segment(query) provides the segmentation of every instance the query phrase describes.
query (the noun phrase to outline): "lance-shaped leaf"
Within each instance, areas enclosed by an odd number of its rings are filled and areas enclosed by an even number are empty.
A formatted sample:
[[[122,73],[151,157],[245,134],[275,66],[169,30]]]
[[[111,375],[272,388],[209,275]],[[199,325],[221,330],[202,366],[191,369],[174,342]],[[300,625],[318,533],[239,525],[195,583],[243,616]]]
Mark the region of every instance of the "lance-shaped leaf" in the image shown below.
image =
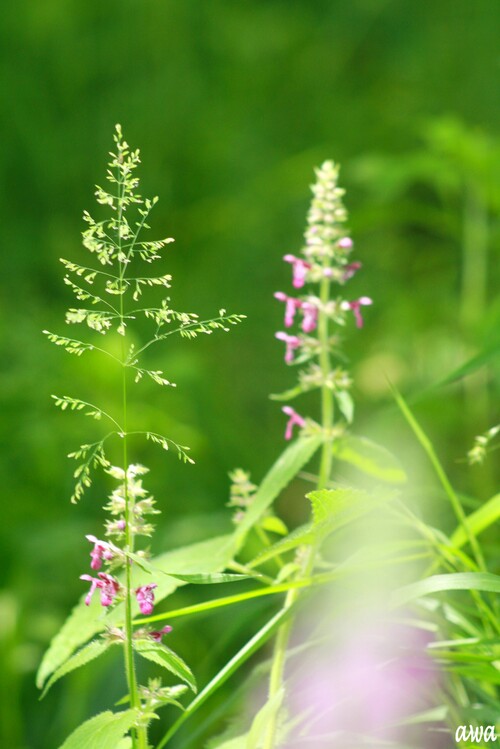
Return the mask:
[[[55,672],[47,682],[40,698],[42,700],[54,683],[64,676],[95,659],[104,653],[112,644],[111,640],[98,639],[91,642],[80,650],[70,658],[59,668]]]
[[[319,435],[301,438],[288,447],[284,451],[265,477],[256,493],[252,499],[252,503],[235,532],[235,537],[238,545],[242,544],[248,532],[260,519],[264,513],[280,493],[292,480],[302,468],[312,457],[321,445],[323,438]]]
[[[187,684],[196,693],[197,687],[195,678],[191,670],[184,660],[173,651],[162,644],[154,641],[150,639],[138,639],[133,641],[134,650],[144,658],[153,662],[163,667],[175,675]]]

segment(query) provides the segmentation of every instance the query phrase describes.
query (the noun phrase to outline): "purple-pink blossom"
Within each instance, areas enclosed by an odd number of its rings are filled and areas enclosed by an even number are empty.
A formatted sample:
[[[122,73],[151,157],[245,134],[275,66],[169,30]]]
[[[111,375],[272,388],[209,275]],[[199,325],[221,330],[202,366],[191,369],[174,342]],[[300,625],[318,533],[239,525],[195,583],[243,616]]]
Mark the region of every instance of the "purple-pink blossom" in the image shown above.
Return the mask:
[[[311,264],[306,261],[291,254],[287,254],[282,258],[287,262],[292,264],[293,270],[293,286],[296,288],[300,288],[304,286],[306,279],[307,271],[312,267]]]
[[[166,624],[161,630],[157,631],[150,631],[149,635],[155,642],[162,643],[162,637],[172,631],[172,626]]]
[[[338,242],[338,246],[342,249],[351,249],[353,246],[353,242],[351,238],[347,237],[342,237]]]
[[[349,280],[362,266],[362,262],[353,262],[344,266],[343,271],[343,275],[342,280],[345,281]]]
[[[91,569],[96,570],[100,569],[102,565],[102,560],[111,560],[113,557],[113,553],[108,543],[103,541],[98,540],[94,535],[87,535],[86,539],[93,543],[94,547],[90,553],[91,559]]]
[[[284,322],[286,327],[290,327],[292,326],[297,309],[301,308],[303,304],[301,300],[293,297],[291,297],[282,292],[277,291],[274,295],[275,298],[286,303],[285,312],[285,318]]]
[[[153,591],[157,586],[156,582],[138,587],[135,592],[141,613],[145,615],[148,615],[152,613],[154,605],[154,595]]]
[[[296,425],[303,429],[306,423],[305,419],[296,412],[292,407],[288,406],[284,406],[282,410],[289,418],[286,426],[285,435],[285,440],[290,440],[293,435],[293,427]]]
[[[301,341],[299,337],[293,335],[289,335],[284,332],[280,331],[275,334],[276,338],[285,342],[286,345],[285,360],[286,363],[291,363],[293,360],[293,352],[301,345]]]
[[[301,310],[303,314],[302,326],[302,330],[306,333],[310,333],[315,329],[317,325],[318,311],[317,307],[313,304],[309,302],[303,302]]]
[[[107,573],[99,572],[98,574],[98,578],[94,578],[89,575],[81,575],[80,579],[91,582],[90,590],[85,599],[85,604],[89,606],[94,592],[98,587],[100,589],[101,599],[101,606],[108,607],[113,603],[114,599],[121,589],[119,582],[113,577]]]
[[[366,296],[363,296],[358,299],[351,301],[346,301],[342,302],[342,309],[348,310],[348,309],[352,310],[355,317],[356,322],[356,326],[359,328],[363,327],[363,319],[360,310],[361,306],[367,306],[373,304],[372,299]]]

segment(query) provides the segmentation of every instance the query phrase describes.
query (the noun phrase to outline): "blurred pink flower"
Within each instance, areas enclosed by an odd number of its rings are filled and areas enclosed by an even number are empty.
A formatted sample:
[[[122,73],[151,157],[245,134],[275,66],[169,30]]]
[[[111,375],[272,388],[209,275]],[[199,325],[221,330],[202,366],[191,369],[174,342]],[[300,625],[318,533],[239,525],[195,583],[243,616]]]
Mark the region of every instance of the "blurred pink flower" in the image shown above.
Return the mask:
[[[355,317],[356,322],[356,326],[359,328],[363,327],[363,319],[360,310],[361,306],[367,306],[373,304],[372,298],[365,296],[363,296],[358,299],[351,301],[346,301],[342,302],[342,309],[347,310],[352,310]]]
[[[146,585],[138,587],[135,592],[141,613],[145,615],[148,615],[152,613],[154,605],[154,595],[153,591],[157,586],[156,582]]]
[[[285,360],[286,363],[291,363],[293,360],[293,354],[294,350],[298,348],[301,344],[300,338],[296,336],[290,335],[280,331],[275,334],[275,337],[279,340],[284,341],[286,345]]]
[[[296,425],[303,429],[306,423],[304,418],[297,413],[292,407],[288,406],[284,406],[282,410],[289,418],[286,428],[285,435],[285,440],[290,440],[293,435],[293,429],[294,425]]]
[[[286,254],[283,258],[286,262],[291,263],[293,268],[293,286],[296,288],[300,288],[304,286],[306,280],[307,272],[312,266],[306,261],[291,254]]]
[[[296,310],[300,308],[303,304],[301,300],[293,297],[288,296],[282,292],[275,292],[274,297],[280,301],[286,302],[285,313],[285,318],[284,322],[286,327],[291,327],[293,323],[296,311]]]

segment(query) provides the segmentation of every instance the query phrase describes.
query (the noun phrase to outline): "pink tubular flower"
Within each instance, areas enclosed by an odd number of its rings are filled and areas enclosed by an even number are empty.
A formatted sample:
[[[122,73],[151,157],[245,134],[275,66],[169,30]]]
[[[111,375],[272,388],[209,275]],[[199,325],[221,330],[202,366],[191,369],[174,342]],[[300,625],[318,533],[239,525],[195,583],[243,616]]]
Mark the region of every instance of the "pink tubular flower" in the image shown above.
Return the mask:
[[[363,327],[363,319],[360,310],[360,306],[367,306],[373,304],[372,299],[366,296],[363,296],[358,299],[351,301],[346,301],[342,302],[342,309],[348,310],[348,309],[352,310],[356,320],[356,326],[359,328]]]
[[[310,333],[316,328],[317,324],[318,311],[317,307],[309,302],[304,302],[302,305],[303,320],[302,323],[302,330],[306,333]]]
[[[292,264],[293,268],[293,285],[295,288],[299,288],[303,287],[306,279],[307,271],[312,267],[311,264],[302,259],[291,254],[287,254],[282,258],[287,262]]]
[[[135,592],[141,613],[145,615],[148,615],[152,613],[154,605],[154,595],[153,591],[157,586],[156,582],[137,588]]]
[[[351,238],[347,237],[342,237],[338,242],[338,246],[342,249],[351,249],[353,246],[353,242]]]
[[[91,569],[96,570],[101,568],[103,559],[110,560],[113,558],[113,553],[110,548],[108,543],[98,540],[94,535],[87,535],[86,539],[93,543],[94,547],[90,553],[91,559]]]
[[[172,631],[172,627],[169,625],[165,625],[161,630],[157,631],[150,631],[149,633],[149,637],[153,639],[156,642],[161,643],[162,641],[162,637]]]
[[[292,336],[280,331],[275,334],[275,337],[279,340],[284,341],[286,345],[285,362],[289,364],[293,361],[293,354],[294,350],[300,346],[301,342],[300,338],[296,336]]]
[[[286,302],[285,315],[285,327],[291,327],[293,323],[295,315],[297,309],[301,308],[303,303],[299,299],[292,297],[288,296],[282,292],[275,292],[274,297],[280,301]]]
[[[85,599],[85,603],[88,607],[90,603],[94,592],[98,587],[101,592],[101,605],[108,608],[113,602],[115,597],[120,591],[120,585],[118,581],[110,575],[106,573],[98,572],[98,578],[94,578],[89,575],[81,575],[80,579],[91,582],[90,590]]]
[[[347,265],[343,267],[343,276],[342,280],[345,281],[349,280],[362,266],[362,262],[354,262]]]
[[[285,435],[285,440],[290,440],[293,435],[293,429],[294,425],[296,425],[303,429],[306,423],[304,418],[297,413],[292,407],[288,406],[284,406],[282,410],[289,418],[286,428]]]

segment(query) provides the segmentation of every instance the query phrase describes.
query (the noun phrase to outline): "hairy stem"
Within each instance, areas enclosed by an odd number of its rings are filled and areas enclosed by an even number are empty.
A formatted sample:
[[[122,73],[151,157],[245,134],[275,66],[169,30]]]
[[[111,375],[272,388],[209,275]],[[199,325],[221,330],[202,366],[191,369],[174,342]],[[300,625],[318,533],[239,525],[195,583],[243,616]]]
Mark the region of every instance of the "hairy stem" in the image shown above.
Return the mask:
[[[321,369],[323,382],[321,390],[321,420],[324,432],[324,440],[321,453],[317,489],[323,489],[327,487],[330,479],[332,464],[332,431],[334,416],[333,394],[326,384],[330,369],[329,336],[329,319],[324,309],[329,299],[330,289],[330,278],[324,277],[321,282],[320,289],[321,306],[318,318],[318,337],[320,345],[319,361]],[[295,618],[291,615],[278,631],[274,647],[269,686],[269,700],[273,699],[283,686],[286,654]],[[298,577],[309,577],[314,567],[317,550],[317,544],[312,544],[308,548],[298,573]],[[277,725],[277,715],[278,711],[274,711],[270,720],[262,749],[274,749],[276,743]],[[285,610],[290,608],[297,600],[301,594],[300,589],[292,589],[287,594],[284,605]],[[327,267],[327,258],[325,258],[325,267]]]

